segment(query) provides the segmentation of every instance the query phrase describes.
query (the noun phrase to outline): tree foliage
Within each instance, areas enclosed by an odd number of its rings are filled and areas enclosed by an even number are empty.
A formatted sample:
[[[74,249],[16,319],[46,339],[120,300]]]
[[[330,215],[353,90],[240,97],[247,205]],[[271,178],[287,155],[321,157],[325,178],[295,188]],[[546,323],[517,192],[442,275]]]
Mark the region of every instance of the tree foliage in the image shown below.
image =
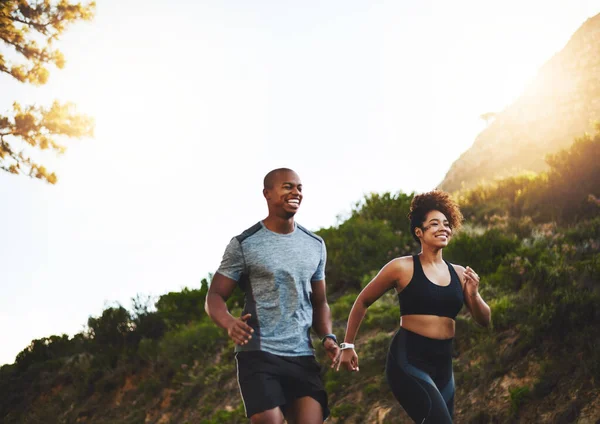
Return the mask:
[[[52,336],[34,340],[22,351],[16,357],[15,363],[18,369],[22,371],[27,369],[30,365],[62,357],[74,353],[79,346],[82,338],[70,339],[67,335],[63,334],[62,336]]]
[[[350,218],[338,226],[322,229],[316,233],[325,239],[328,251],[327,267],[326,269],[328,290],[335,295],[340,293],[347,289],[360,290],[362,281],[365,276],[379,269],[386,262],[395,257],[408,254],[417,249],[411,235],[407,216],[413,195],[401,193],[393,194],[387,193],[381,194],[373,193],[357,203],[351,214]]]
[[[186,287],[179,292],[170,292],[161,296],[155,305],[157,309],[157,313],[169,328],[173,328],[186,325],[194,321],[200,321],[206,314],[204,310],[204,304],[208,288],[208,283],[206,279],[202,279],[200,289],[190,289]]]
[[[88,320],[89,336],[98,346],[103,348],[119,350],[126,346],[129,337],[128,336],[135,328],[130,312],[122,306],[110,307],[104,310],[100,317],[90,317]]]
[[[0,5],[0,71],[20,82],[41,85],[47,83],[50,67],[62,68],[66,62],[62,54],[55,46],[55,43],[69,25],[79,21],[92,19],[95,8],[94,2],[88,4],[72,3],[66,0],[1,0]],[[15,174],[25,174],[54,184],[58,178],[32,157],[31,149],[45,150],[49,149],[57,153],[63,153],[65,148],[62,137],[79,138],[93,135],[93,120],[76,112],[73,104],[55,102],[48,107],[34,105],[23,106],[15,102],[12,110],[0,115],[0,169]]]
[[[458,197],[464,214],[468,219],[485,224],[501,215],[513,218],[531,217],[536,222],[548,222],[555,221],[562,224],[571,224],[586,218],[590,218],[599,213],[597,198],[600,194],[600,168],[598,164],[600,157],[600,124],[596,124],[596,135],[586,134],[576,139],[570,147],[548,156],[546,160],[550,169],[541,175],[524,175],[508,178],[459,193]]]

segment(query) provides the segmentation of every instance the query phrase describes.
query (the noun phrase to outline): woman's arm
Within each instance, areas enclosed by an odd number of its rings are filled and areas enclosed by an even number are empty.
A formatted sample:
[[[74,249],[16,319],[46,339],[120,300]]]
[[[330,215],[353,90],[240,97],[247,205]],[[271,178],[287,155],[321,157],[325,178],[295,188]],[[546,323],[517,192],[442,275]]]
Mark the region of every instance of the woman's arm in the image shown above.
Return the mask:
[[[475,321],[480,325],[486,327],[491,323],[491,309],[483,299],[478,291],[479,283],[480,280],[478,274],[468,266],[465,268],[461,266],[455,265],[455,268],[459,276],[463,286],[463,290],[465,298],[465,303]]]
[[[396,286],[400,278],[406,258],[396,258],[383,267],[375,277],[360,293],[354,303],[349,315],[344,339],[344,343],[354,344],[360,325],[366,314],[368,307],[381,297],[385,293]],[[337,369],[339,370],[340,364],[344,364],[347,370],[358,371],[358,357],[353,348],[343,350]]]

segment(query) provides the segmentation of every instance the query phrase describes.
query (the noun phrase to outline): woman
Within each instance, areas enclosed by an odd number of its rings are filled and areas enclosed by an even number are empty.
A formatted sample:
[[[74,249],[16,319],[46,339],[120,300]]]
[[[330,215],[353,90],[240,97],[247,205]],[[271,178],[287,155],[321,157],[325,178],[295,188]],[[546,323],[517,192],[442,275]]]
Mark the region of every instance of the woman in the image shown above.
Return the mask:
[[[447,263],[442,257],[442,249],[448,245],[453,233],[460,228],[463,217],[456,203],[443,191],[434,191],[414,196],[409,214],[411,234],[421,245],[421,251],[418,255],[396,258],[384,266],[375,277],[361,292],[355,302],[350,313],[341,355],[337,367],[341,364],[350,371],[359,371],[358,356],[354,348],[354,340],[368,307],[390,289],[394,288],[398,295],[401,315],[400,328],[394,336],[388,352],[386,366],[386,377],[396,399],[416,423],[452,423],[454,396],[454,381],[452,367],[452,342],[455,332],[455,319],[464,303],[477,323],[485,327],[490,324],[491,310],[478,293],[479,277],[473,269]]]

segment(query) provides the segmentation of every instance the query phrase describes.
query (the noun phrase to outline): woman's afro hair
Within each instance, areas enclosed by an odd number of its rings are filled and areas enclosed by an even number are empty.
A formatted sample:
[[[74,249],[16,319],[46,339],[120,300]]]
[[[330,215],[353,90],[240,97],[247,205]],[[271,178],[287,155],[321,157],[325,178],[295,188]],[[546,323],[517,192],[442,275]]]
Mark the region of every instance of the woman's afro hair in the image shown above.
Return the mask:
[[[427,213],[433,210],[439,211],[445,215],[449,222],[450,226],[454,232],[459,230],[463,220],[463,216],[458,206],[448,193],[437,189],[432,191],[415,195],[411,203],[410,210],[408,217],[410,221],[410,231],[416,241],[420,241],[414,232],[417,227],[422,228],[422,225],[426,218]]]

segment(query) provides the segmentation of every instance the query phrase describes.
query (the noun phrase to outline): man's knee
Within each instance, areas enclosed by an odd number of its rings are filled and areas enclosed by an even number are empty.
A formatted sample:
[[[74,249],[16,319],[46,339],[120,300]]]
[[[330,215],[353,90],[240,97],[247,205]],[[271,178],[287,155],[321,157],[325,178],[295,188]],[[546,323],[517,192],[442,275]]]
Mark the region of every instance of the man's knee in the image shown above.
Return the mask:
[[[284,418],[280,408],[278,407],[273,409],[265,411],[255,414],[250,417],[251,424],[284,424]]]
[[[322,405],[315,399],[309,396],[305,396],[294,400],[288,410],[286,416],[287,419],[290,424],[323,424],[323,412]]]

